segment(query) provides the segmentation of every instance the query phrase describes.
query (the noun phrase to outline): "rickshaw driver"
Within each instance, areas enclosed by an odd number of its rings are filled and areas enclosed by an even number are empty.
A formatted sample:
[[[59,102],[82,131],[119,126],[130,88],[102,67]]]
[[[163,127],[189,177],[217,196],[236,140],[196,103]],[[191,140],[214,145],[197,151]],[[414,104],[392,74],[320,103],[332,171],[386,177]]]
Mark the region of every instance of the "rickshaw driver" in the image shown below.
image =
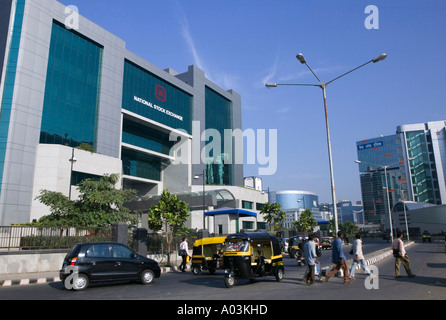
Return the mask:
[[[257,247],[258,258],[257,261],[257,272],[258,274],[260,270],[261,271],[263,272],[265,268],[265,258],[262,254],[262,248],[261,244],[258,244]]]

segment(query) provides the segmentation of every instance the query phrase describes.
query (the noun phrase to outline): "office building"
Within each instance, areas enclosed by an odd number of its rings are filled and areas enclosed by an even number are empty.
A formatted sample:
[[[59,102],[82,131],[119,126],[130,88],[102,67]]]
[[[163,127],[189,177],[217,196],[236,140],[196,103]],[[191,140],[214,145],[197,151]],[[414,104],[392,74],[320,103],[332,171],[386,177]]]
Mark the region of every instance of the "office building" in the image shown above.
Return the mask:
[[[388,229],[390,224],[389,213],[398,201],[405,200],[439,205],[444,203],[446,199],[445,167],[446,163],[445,120],[420,124],[403,125],[398,127],[396,134],[356,142],[358,156],[365,225],[379,225]]]
[[[313,217],[318,220],[324,219],[319,212],[318,195],[314,193],[309,191],[295,190],[282,190],[282,191],[271,192],[271,202],[280,204],[282,209],[286,214],[286,219],[284,225],[287,228],[291,228],[293,222],[299,220],[300,214],[308,209],[313,213]]]
[[[77,16],[78,26],[67,25],[74,12],[56,0],[0,0],[0,108],[0,225],[29,222],[49,213],[48,208],[35,200],[42,189],[60,192],[76,198],[76,184],[87,177],[97,178],[105,174],[118,173],[121,178],[118,187],[137,189],[139,196],[160,194],[164,188],[173,193],[190,191],[193,184],[201,185],[202,181],[193,179],[195,174],[202,173],[206,183],[216,185],[243,185],[243,165],[218,160],[232,158],[231,152],[219,154],[212,153],[202,162],[200,155],[205,143],[201,137],[205,129],[214,128],[222,135],[224,129],[241,129],[241,97],[233,90],[226,91],[207,79],[203,71],[191,65],[185,73],[179,73],[170,69],[162,70],[126,49],[125,42],[82,16]],[[181,155],[172,152],[173,146],[186,145]]]

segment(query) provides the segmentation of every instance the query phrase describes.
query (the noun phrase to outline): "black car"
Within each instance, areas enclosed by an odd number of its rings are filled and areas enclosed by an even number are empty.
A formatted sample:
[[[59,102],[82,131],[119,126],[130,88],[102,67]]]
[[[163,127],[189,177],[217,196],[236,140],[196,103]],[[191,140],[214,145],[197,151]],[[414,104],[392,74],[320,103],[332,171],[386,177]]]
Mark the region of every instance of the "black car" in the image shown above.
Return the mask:
[[[68,290],[75,290],[77,291],[86,289],[90,283],[98,282],[121,281],[139,281],[145,284],[149,284],[153,282],[155,278],[159,278],[161,274],[161,270],[157,262],[142,256],[138,254],[123,244],[115,243],[86,243],[75,245],[65,257],[60,274],[60,278]]]

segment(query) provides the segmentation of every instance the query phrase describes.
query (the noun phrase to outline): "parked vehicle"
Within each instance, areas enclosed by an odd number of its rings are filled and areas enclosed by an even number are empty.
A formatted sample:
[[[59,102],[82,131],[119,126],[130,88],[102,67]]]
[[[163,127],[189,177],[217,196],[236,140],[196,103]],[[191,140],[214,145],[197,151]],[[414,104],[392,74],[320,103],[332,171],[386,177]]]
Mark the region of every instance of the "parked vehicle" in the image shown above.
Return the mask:
[[[65,257],[60,273],[60,277],[67,289],[78,291],[86,289],[90,283],[99,282],[122,281],[139,281],[144,284],[151,284],[155,278],[160,278],[161,270],[157,261],[141,256],[123,244],[117,243],[86,243],[75,245]]]
[[[266,233],[237,233],[230,235],[226,238],[224,252],[225,283],[226,287],[230,288],[234,286],[238,279],[248,279],[254,281],[256,277],[275,276],[277,281],[283,280],[284,271],[283,260],[279,240],[273,235]]]
[[[209,271],[209,273],[214,274],[216,270],[223,268],[223,259],[222,252],[224,244],[226,237],[216,237],[212,238],[205,238],[195,241],[193,249],[192,261],[192,265],[191,267],[192,271],[195,275],[199,275],[203,271]]]

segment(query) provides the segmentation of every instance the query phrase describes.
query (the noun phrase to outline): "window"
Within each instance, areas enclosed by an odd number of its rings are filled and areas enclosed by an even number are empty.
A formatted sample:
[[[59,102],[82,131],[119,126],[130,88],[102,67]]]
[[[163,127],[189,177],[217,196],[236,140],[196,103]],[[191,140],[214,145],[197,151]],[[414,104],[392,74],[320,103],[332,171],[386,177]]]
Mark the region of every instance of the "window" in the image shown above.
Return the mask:
[[[102,46],[74,31],[66,29],[63,25],[55,21],[52,28],[44,101],[42,116],[40,143],[49,144],[58,144],[76,147],[83,143],[87,143],[94,146],[96,141],[96,131],[102,60]]]
[[[134,254],[134,252],[128,248],[123,246],[115,245],[113,245],[112,248],[112,254],[114,258],[119,258],[128,259],[133,258]]]
[[[87,251],[86,256],[90,258],[109,258],[110,256],[110,250],[109,245],[105,244],[94,244],[96,245],[92,245]]]
[[[254,229],[254,222],[252,221],[243,221],[242,226],[243,224],[243,229],[252,230]]]
[[[122,108],[175,129],[183,129],[191,134],[192,120],[192,96],[167,82],[139,66],[125,59],[124,70],[124,82],[123,89]]]
[[[253,209],[253,202],[243,200],[242,203],[242,208],[245,209]]]
[[[206,129],[214,129],[218,131],[222,138],[224,135],[224,129],[233,129],[232,122],[232,102],[227,99],[210,88],[206,87],[205,90],[205,111]],[[227,157],[232,155],[224,153],[224,139],[221,140],[221,154],[213,154],[214,149],[210,154],[211,159],[208,159],[207,170],[206,183],[212,185],[233,185],[232,172],[232,165],[225,163]]]

